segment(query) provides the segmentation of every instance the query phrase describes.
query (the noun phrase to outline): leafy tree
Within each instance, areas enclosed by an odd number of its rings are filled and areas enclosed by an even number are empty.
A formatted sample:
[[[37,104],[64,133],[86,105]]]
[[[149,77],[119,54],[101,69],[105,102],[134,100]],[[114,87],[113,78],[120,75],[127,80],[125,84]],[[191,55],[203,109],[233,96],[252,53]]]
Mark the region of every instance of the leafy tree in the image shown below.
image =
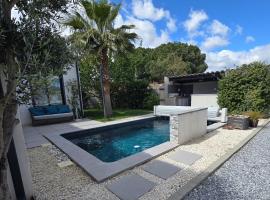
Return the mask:
[[[116,57],[114,64],[114,68],[118,68],[120,70],[133,69],[133,76],[135,73],[135,78],[142,79],[146,79],[152,81],[162,82],[165,75],[166,76],[179,75],[183,75],[193,73],[199,73],[203,72],[207,69],[207,65],[205,62],[206,54],[202,54],[199,48],[195,46],[181,43],[167,43],[153,49],[145,48],[138,48],[128,54],[124,57],[122,56]]]
[[[163,44],[153,50],[150,63],[148,64],[148,68],[150,72],[152,80],[160,82],[163,81],[164,76],[173,75],[179,75],[204,72],[207,68],[207,64],[205,62],[206,55],[201,53],[200,49],[196,46],[182,43],[178,43],[174,42],[176,43],[171,43]]]
[[[81,0],[81,5],[84,11],[84,15],[82,15],[78,12],[75,11],[70,17],[65,24],[68,26],[72,27],[75,31],[73,35],[73,40],[77,41],[82,41],[83,45],[88,52],[96,55],[98,59],[98,63],[101,68],[102,87],[103,97],[104,116],[108,117],[112,115],[112,110],[110,92],[110,77],[109,68],[110,56],[118,53],[122,53],[127,51],[133,49],[134,46],[132,42],[137,38],[137,35],[129,31],[135,27],[132,25],[124,25],[118,28],[114,28],[114,22],[119,12],[121,5],[119,4],[115,6],[106,0],[94,1]]]
[[[233,70],[228,71],[225,76],[225,77],[220,80],[219,83],[218,102],[221,107],[227,107],[230,113],[241,114],[244,112],[249,111],[265,112],[269,111],[270,105],[270,65],[265,64],[260,62],[255,62],[247,65],[245,64]]]
[[[60,56],[61,51],[58,53],[56,48],[54,52],[45,52],[49,49],[45,46],[51,42],[45,42],[46,35],[42,38],[40,34],[33,34],[36,33],[43,33],[43,31],[38,31],[47,27],[48,32],[55,28],[53,21],[59,17],[58,13],[67,10],[65,6],[69,0],[61,0],[57,1],[49,0],[45,1],[41,0],[30,1],[18,0],[0,0],[0,28],[1,32],[0,47],[0,131],[0,199],[10,199],[10,197],[7,182],[7,154],[12,137],[14,127],[17,125],[18,121],[16,118],[17,108],[18,102],[16,96],[16,89],[18,81],[28,73],[40,70],[39,66],[43,66],[43,69],[47,69],[48,64],[50,68],[57,68],[56,65],[62,66],[63,63],[58,62],[54,63],[55,59],[47,59],[53,56]],[[15,6],[21,14],[20,20],[16,22],[11,16],[11,11]],[[36,31],[32,32],[32,31],[34,27]],[[46,62],[49,60],[54,61],[52,62]],[[61,48],[57,50],[64,50]],[[54,45],[54,42],[50,44]]]
[[[99,63],[96,61],[96,57],[91,54],[85,55],[80,59],[80,77],[82,89],[82,91],[84,95],[84,102],[85,102],[91,98],[93,97],[99,99],[101,103],[102,101],[101,86],[100,81],[101,83],[100,76],[100,70],[97,63]]]

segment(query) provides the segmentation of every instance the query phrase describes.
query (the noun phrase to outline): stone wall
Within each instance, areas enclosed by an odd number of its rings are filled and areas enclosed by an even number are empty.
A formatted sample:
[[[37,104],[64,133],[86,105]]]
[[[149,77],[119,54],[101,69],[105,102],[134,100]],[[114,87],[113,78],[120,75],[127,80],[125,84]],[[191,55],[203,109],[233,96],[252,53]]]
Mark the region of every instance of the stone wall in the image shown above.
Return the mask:
[[[177,144],[183,144],[193,139],[199,138],[205,134],[206,134],[207,130],[207,108],[199,108],[201,109],[197,109],[170,116],[170,141],[177,142],[179,143]]]

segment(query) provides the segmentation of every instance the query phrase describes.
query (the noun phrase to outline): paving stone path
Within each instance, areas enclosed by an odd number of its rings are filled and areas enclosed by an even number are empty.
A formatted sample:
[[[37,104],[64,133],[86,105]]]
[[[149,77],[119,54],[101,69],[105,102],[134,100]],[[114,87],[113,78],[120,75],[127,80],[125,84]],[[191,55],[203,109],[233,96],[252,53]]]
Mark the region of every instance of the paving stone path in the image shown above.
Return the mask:
[[[187,200],[213,200],[217,199],[219,200],[224,199],[228,200],[241,199],[257,199],[255,200],[264,199],[270,199],[270,123],[264,129],[253,138],[250,142],[231,158],[219,169],[205,180],[196,188],[189,193],[184,199]]]

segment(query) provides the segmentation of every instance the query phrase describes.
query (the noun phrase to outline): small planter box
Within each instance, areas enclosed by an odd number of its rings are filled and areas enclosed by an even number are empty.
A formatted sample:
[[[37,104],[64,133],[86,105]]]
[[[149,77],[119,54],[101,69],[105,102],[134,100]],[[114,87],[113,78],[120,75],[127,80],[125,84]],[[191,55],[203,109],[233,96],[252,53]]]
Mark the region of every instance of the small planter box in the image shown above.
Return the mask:
[[[227,121],[228,126],[230,126],[236,129],[238,129],[245,130],[249,128],[249,125],[250,121],[249,117],[245,116],[229,116],[228,119],[228,123]]]

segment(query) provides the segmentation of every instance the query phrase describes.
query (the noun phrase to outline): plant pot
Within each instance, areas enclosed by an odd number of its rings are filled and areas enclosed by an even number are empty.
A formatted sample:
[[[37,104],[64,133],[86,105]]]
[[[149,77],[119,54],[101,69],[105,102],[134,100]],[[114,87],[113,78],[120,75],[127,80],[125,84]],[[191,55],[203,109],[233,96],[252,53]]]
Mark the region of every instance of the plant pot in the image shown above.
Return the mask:
[[[255,120],[257,119],[253,120],[251,118],[250,122],[250,126],[253,127],[257,127],[258,125],[258,121],[260,120]]]
[[[239,115],[237,116],[229,116],[228,119],[227,125],[230,127],[235,127],[233,128],[238,129],[245,130],[249,128],[249,123],[250,121],[248,117]]]

